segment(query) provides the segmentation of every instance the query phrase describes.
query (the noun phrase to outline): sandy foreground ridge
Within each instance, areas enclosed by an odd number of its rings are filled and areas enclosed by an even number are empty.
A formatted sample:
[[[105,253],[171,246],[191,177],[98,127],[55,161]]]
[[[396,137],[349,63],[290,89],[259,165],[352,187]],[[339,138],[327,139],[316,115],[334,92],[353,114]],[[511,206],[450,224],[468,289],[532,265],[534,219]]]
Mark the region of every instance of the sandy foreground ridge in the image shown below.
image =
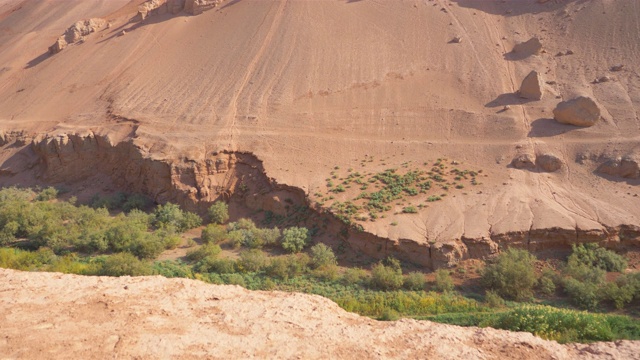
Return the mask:
[[[294,293],[249,291],[237,286],[215,286],[192,280],[157,277],[118,278],[78,276],[53,273],[31,273],[0,269],[0,305],[3,310],[0,320],[0,352],[5,359],[131,358],[144,359],[173,358],[244,358],[361,359],[365,358],[500,359],[639,359],[640,343],[631,341],[605,343],[561,345],[535,337],[528,333],[517,333],[491,329],[465,328],[428,322],[403,319],[395,322],[381,322],[346,312],[325,297]]]

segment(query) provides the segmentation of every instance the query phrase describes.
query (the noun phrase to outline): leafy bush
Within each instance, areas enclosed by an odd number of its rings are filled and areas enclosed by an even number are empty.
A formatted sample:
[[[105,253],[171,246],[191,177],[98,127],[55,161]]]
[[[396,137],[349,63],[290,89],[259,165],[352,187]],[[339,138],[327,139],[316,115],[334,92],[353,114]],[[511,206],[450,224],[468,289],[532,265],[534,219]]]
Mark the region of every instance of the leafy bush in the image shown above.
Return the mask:
[[[588,244],[574,245],[572,247],[572,253],[568,259],[568,264],[582,264],[590,268],[598,268],[607,271],[623,272],[627,266],[627,262],[625,258],[612,251],[599,247],[599,245],[594,243],[586,243]]]
[[[153,273],[159,275],[169,278],[187,278],[192,279],[194,278],[193,273],[191,270],[191,267],[179,261],[165,260],[163,261],[158,261],[153,264]]]
[[[227,285],[238,285],[244,287],[246,287],[246,283],[244,278],[242,275],[233,273],[229,273],[222,276],[222,278]]]
[[[536,282],[535,270],[534,266],[535,262],[535,257],[525,250],[511,248],[500,254],[493,263],[487,265],[484,270],[482,276],[482,281],[487,288],[497,291],[499,295],[509,299],[522,300],[531,298],[533,294],[533,288]]]
[[[213,224],[209,224],[202,230],[201,235],[201,240],[205,243],[211,243],[218,244],[222,242],[226,239],[227,235],[226,229],[222,226]]]
[[[218,224],[223,224],[229,220],[228,208],[227,204],[221,201],[216,201],[209,207],[208,212],[209,218],[211,223]]]
[[[58,190],[52,187],[48,187],[46,188],[41,190],[36,197],[37,202],[38,201],[46,201],[56,199],[58,195]]]
[[[331,248],[322,243],[319,243],[311,247],[311,261],[314,268],[324,267],[336,265],[337,263],[336,257],[334,253]]]
[[[107,276],[137,276],[152,275],[152,269],[150,265],[141,261],[133,255],[129,253],[120,253],[109,256],[104,262],[100,274]]]
[[[505,301],[494,291],[490,290],[486,292],[484,299],[485,303],[489,306],[495,308],[499,307],[503,307],[505,305]]]
[[[220,246],[215,244],[206,244],[194,250],[188,251],[186,256],[188,260],[193,262],[197,262],[205,258],[214,258],[220,254],[221,250]]]
[[[546,296],[552,296],[556,291],[556,285],[554,280],[555,274],[549,269],[545,269],[542,274],[538,281],[538,289],[540,293]]]
[[[417,272],[411,272],[405,277],[404,282],[404,286],[406,289],[416,291],[423,290],[426,284],[426,280],[424,274]]]
[[[282,248],[292,253],[297,253],[301,251],[306,244],[308,237],[308,229],[303,227],[291,227],[283,230],[282,241]]]
[[[342,282],[347,285],[359,285],[363,283],[365,279],[367,279],[368,275],[366,271],[360,268],[349,268],[345,270],[342,278]]]
[[[142,210],[146,208],[151,204],[151,200],[143,195],[139,194],[133,194],[128,196],[126,200],[122,205],[123,211],[128,212],[135,210]]]
[[[434,287],[436,291],[443,292],[449,292],[453,291],[454,287],[454,283],[449,270],[445,269],[438,269],[436,272],[435,285]]]
[[[601,283],[597,282],[575,280],[575,278],[568,278],[564,280],[564,289],[570,297],[572,302],[579,307],[591,310],[596,310],[601,300],[601,296],[600,292]]]
[[[159,205],[154,212],[155,219],[154,220],[154,225],[159,228],[171,226],[181,232],[200,226],[203,220],[196,214],[189,212],[182,211],[179,206],[171,203],[167,203],[164,205]]]
[[[371,276],[372,285],[382,290],[395,290],[400,288],[403,284],[403,280],[402,271],[399,267],[387,266],[381,263],[375,264],[372,269]]]
[[[236,262],[230,259],[221,259],[214,257],[207,257],[198,262],[194,267],[194,271],[202,273],[210,273],[227,274],[236,272]]]
[[[266,254],[262,251],[258,249],[250,249],[252,250],[243,251],[240,255],[240,259],[237,264],[240,271],[247,272],[257,272],[262,270],[267,267],[269,261]]]

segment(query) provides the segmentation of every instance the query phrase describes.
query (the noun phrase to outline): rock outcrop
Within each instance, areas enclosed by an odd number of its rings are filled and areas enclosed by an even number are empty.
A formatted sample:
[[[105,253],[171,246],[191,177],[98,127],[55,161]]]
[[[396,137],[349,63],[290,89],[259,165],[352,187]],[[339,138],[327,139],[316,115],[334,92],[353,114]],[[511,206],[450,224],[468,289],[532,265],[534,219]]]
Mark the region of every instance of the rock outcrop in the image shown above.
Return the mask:
[[[537,37],[534,37],[529,40],[525,42],[516,44],[512,51],[517,54],[525,56],[534,55],[540,53],[542,49],[542,45],[540,41]]]
[[[119,358],[251,358],[286,359],[293,358],[318,359],[337,358],[344,359],[423,358],[446,359],[495,359],[507,357],[511,359],[633,359],[640,351],[640,343],[636,341],[561,345],[554,341],[546,341],[531,334],[484,328],[471,328],[407,319],[391,322],[378,321],[347,312],[331,301],[320,296],[295,293],[250,291],[237,286],[212,285],[188,279],[169,279],[162,277],[99,277],[29,272],[0,269],[0,306],[7,310],[0,319],[2,334],[0,353],[10,354],[12,358],[84,359]]]
[[[596,171],[599,173],[624,178],[636,179],[640,177],[640,156],[635,154],[633,155],[628,155],[621,157],[610,159],[601,164]]]
[[[526,76],[521,85],[519,90],[518,95],[522,98],[533,100],[541,100],[543,95],[542,85],[542,81],[537,71],[533,70]]]
[[[511,165],[512,166],[517,169],[531,169],[535,168],[534,159],[533,155],[529,154],[519,154],[512,160]]]
[[[547,172],[553,172],[557,171],[562,168],[563,163],[561,159],[554,155],[550,154],[541,154],[536,157],[536,164],[538,168],[542,171]]]
[[[147,18],[149,15],[154,14],[162,15],[168,12],[168,4],[167,0],[149,0],[138,6],[138,12],[136,20],[141,21]],[[173,5],[171,9],[173,10]],[[175,5],[175,3],[171,4]]]
[[[585,127],[593,126],[600,117],[600,110],[596,103],[591,98],[583,96],[581,96],[570,100],[561,102],[560,102],[553,111],[554,117],[558,122],[568,124]]]
[[[215,7],[224,0],[186,0],[184,8],[185,12],[194,15],[198,15],[205,11],[215,8]]]
[[[98,30],[107,25],[107,21],[100,18],[94,18],[86,20],[79,21],[67,29],[63,35],[59,37],[53,45],[49,47],[49,53],[54,54],[58,53],[64,49],[67,45],[79,42],[86,36]]]

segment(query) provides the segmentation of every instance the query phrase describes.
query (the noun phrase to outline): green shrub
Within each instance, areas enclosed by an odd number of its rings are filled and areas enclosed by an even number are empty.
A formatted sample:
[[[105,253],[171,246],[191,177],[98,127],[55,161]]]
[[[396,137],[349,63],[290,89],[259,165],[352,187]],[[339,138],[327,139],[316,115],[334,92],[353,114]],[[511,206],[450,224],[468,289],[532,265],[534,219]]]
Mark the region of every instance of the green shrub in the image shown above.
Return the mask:
[[[222,278],[227,285],[238,285],[244,287],[246,287],[246,283],[244,277],[239,274],[232,273],[228,274],[223,274]]]
[[[218,244],[224,241],[227,237],[227,230],[222,225],[209,224],[203,229],[200,238],[205,244],[208,243]]]
[[[292,227],[283,230],[282,241],[282,248],[292,253],[297,253],[301,251],[306,244],[308,237],[308,229],[303,227]]]
[[[628,304],[632,302],[634,298],[640,299],[640,273],[636,273],[634,274],[625,274],[618,277],[615,282],[607,283],[602,290],[604,299],[613,303],[617,309],[622,309]]]
[[[404,207],[402,211],[404,213],[417,213],[418,211],[416,207],[412,206],[406,206],[408,207]]]
[[[38,194],[36,198],[37,201],[46,201],[56,199],[58,195],[58,190],[52,187],[48,187],[46,188],[41,190]]]
[[[194,267],[194,271],[202,273],[210,273],[227,274],[236,272],[236,262],[230,259],[221,259],[214,256],[210,257],[207,257],[198,262]]]
[[[126,200],[122,205],[123,211],[128,212],[135,210],[142,210],[150,206],[151,200],[145,196],[140,194],[133,194],[128,196]]]
[[[319,243],[311,247],[311,262],[314,268],[333,266],[337,264],[336,256],[335,255],[331,248],[322,243]]]
[[[449,270],[445,269],[439,269],[436,271],[435,284],[434,289],[439,292],[450,292],[454,290],[454,283]]]
[[[200,226],[203,220],[196,214],[189,212],[182,211],[179,206],[171,203],[166,203],[166,204],[158,206],[154,212],[154,225],[158,228],[168,227],[169,226],[174,228],[181,232]]]
[[[137,276],[152,275],[152,268],[146,263],[141,261],[136,257],[129,253],[119,253],[110,256],[105,260],[100,271],[100,274],[106,276]]]
[[[190,266],[178,261],[166,260],[162,261],[158,261],[153,264],[153,273],[159,275],[169,278],[187,278],[192,279],[194,278],[193,273]]]
[[[601,298],[600,289],[602,283],[576,280],[575,278],[566,278],[564,281],[564,289],[569,296],[572,302],[579,307],[591,310],[596,310],[600,304]]]
[[[101,196],[97,194],[93,196],[90,202],[92,207],[97,209],[98,208],[105,208],[109,210],[115,210],[121,208],[126,200],[126,195],[123,193],[117,193],[111,196]]]
[[[360,268],[349,268],[345,270],[342,278],[342,282],[347,285],[359,285],[363,283],[367,279],[368,275],[366,271]]]
[[[538,289],[540,293],[546,296],[550,296],[556,293],[556,285],[554,279],[556,274],[551,270],[547,268],[543,272],[538,281]]]
[[[214,258],[220,254],[221,250],[220,246],[216,244],[206,244],[198,248],[191,250],[187,252],[186,257],[189,261],[197,262],[205,258]]]
[[[339,277],[339,273],[337,265],[333,265],[329,264],[315,268],[313,272],[313,276],[321,280],[325,281],[332,282],[336,281]]]
[[[504,307],[505,303],[504,299],[501,298],[499,294],[494,291],[489,290],[485,293],[484,302],[489,306],[495,308]]]
[[[424,290],[426,284],[426,280],[424,274],[417,272],[411,272],[406,276],[404,280],[404,284],[403,284],[406,289],[415,291]]]
[[[280,230],[276,227],[275,227],[271,229],[268,228],[260,229],[260,237],[263,239],[264,245],[269,246],[273,246],[277,245],[279,240],[280,240],[281,234]]]
[[[623,272],[627,266],[627,262],[625,258],[612,251],[600,247],[594,243],[586,243],[588,244],[574,245],[572,247],[572,253],[568,259],[568,264],[582,264],[590,268],[598,268],[607,271]]]
[[[240,259],[237,264],[240,271],[247,272],[258,272],[263,270],[268,266],[269,260],[266,255],[262,250],[256,249],[250,249],[252,250],[243,251],[240,255]]]
[[[482,274],[482,280],[484,285],[488,288],[494,290],[500,295],[508,299],[523,300],[531,298],[533,294],[533,288],[536,283],[535,268],[534,269],[535,257],[525,250],[510,248],[505,252],[501,253],[494,262],[487,265]]]
[[[372,285],[382,290],[395,290],[400,288],[403,284],[403,278],[401,269],[391,266],[386,266],[381,263],[375,264],[372,269],[371,276]]]
[[[378,319],[381,321],[395,321],[401,318],[398,312],[392,309],[390,309],[386,308]]]
[[[228,209],[228,205],[221,201],[217,201],[212,204],[208,210],[208,215],[211,223],[218,224],[222,224],[226,223],[229,219]]]

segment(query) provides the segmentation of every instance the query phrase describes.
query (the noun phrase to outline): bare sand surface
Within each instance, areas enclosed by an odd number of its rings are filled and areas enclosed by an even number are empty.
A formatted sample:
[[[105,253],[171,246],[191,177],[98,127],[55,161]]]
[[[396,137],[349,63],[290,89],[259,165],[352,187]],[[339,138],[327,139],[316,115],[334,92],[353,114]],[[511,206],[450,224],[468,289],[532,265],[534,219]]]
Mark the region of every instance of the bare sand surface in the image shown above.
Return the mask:
[[[561,345],[535,337],[528,333],[517,333],[491,329],[467,328],[405,319],[393,322],[381,322],[346,312],[329,300],[321,297],[294,293],[249,291],[237,286],[214,286],[191,280],[156,277],[121,278],[89,277],[51,273],[31,273],[0,269],[0,352],[4,359],[66,359],[71,358],[94,359],[118,358],[159,359],[235,358],[374,359],[392,358],[485,359],[639,359],[640,343],[630,341],[606,343]]]

